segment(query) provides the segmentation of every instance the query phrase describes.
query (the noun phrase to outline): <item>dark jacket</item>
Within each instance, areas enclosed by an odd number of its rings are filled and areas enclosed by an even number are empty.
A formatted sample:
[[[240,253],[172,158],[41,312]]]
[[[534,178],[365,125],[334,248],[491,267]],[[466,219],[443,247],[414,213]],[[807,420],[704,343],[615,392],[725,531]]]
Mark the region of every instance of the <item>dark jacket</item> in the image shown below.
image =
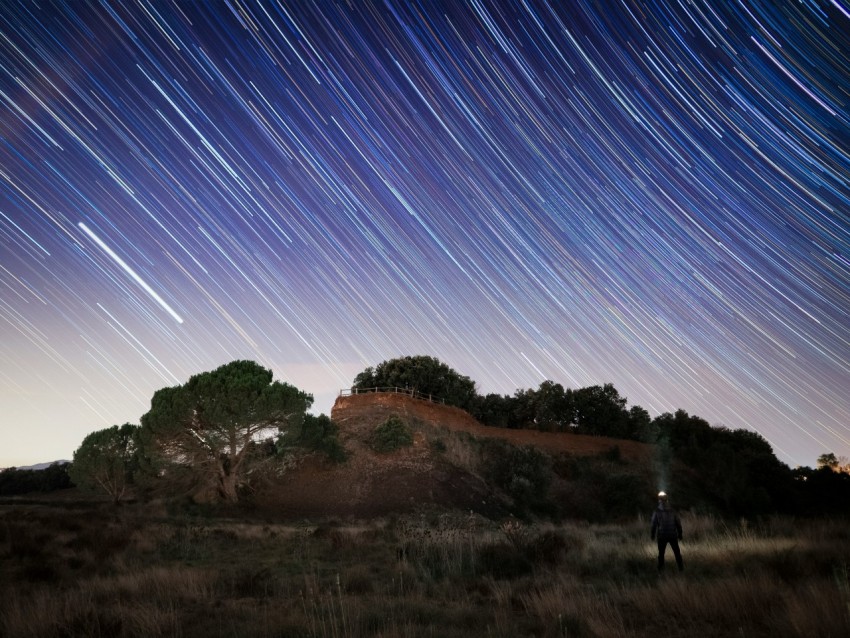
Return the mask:
[[[682,540],[682,528],[680,519],[677,513],[666,503],[662,501],[654,512],[651,521],[651,538],[655,540],[656,534],[659,540]]]

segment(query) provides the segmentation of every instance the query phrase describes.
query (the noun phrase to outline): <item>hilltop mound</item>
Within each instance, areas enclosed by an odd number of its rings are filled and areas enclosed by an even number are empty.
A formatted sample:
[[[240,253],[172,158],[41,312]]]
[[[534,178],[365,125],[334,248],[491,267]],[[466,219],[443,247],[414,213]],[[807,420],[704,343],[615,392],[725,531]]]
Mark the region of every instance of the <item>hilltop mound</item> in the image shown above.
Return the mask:
[[[386,393],[366,393],[339,397],[332,408],[331,417],[340,426],[342,435],[354,436],[366,434],[391,415],[396,414],[412,422],[440,427],[456,432],[464,432],[478,438],[488,438],[504,440],[516,446],[530,445],[550,454],[564,453],[576,456],[586,456],[606,453],[615,447],[619,448],[621,458],[636,461],[645,461],[650,457],[652,446],[635,441],[583,435],[500,428],[484,426],[464,410],[455,407],[412,398],[404,394]]]
[[[408,423],[425,424],[439,424],[442,420],[439,413],[428,413],[428,402],[400,395],[371,394],[338,398],[331,415],[340,428],[339,437],[349,457],[343,464],[334,464],[316,454],[299,459],[296,466],[284,474],[279,485],[258,495],[259,504],[276,507],[288,516],[300,517],[321,516],[345,516],[363,518],[410,510],[416,507],[429,505],[475,511],[497,516],[490,489],[481,478],[448,462],[433,451],[422,428],[414,427],[412,446],[381,455],[371,448],[370,438],[374,429],[392,415],[398,415]],[[459,422],[465,412],[444,406],[433,406],[452,413],[453,422]],[[470,422],[476,423],[470,415],[465,416]]]
[[[430,505],[444,508],[471,510],[489,516],[501,516],[509,511],[510,505],[503,495],[485,482],[475,470],[475,440],[490,439],[503,440],[515,446],[529,445],[552,455],[565,454],[576,457],[604,454],[616,446],[621,459],[640,462],[648,459],[651,447],[637,442],[576,435],[485,427],[462,409],[394,393],[369,393],[338,397],[330,415],[340,428],[339,437],[350,457],[344,464],[333,464],[315,454],[300,458],[272,489],[257,495],[260,502],[293,517],[329,516],[372,517]],[[376,427],[385,422],[390,416],[398,416],[413,429],[413,445],[388,454],[375,453],[369,443]]]

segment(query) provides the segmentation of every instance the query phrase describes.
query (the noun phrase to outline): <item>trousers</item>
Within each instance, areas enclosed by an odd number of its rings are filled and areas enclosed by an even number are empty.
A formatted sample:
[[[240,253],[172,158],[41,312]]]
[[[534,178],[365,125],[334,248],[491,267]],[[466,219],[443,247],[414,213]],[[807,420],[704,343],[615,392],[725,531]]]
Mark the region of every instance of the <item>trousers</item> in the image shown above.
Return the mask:
[[[680,549],[677,538],[663,538],[659,537],[657,541],[658,545],[658,572],[664,571],[666,547],[669,544],[674,555],[679,572],[683,571],[684,567]]]

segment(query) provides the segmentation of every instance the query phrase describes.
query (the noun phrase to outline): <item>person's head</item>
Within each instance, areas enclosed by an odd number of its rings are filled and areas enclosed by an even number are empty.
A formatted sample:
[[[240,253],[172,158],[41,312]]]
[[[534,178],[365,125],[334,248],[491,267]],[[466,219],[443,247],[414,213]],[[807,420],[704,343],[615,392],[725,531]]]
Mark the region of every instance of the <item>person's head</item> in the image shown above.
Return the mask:
[[[667,492],[661,491],[658,494],[658,498],[659,502],[663,503],[667,503],[668,501],[668,497],[666,493]]]

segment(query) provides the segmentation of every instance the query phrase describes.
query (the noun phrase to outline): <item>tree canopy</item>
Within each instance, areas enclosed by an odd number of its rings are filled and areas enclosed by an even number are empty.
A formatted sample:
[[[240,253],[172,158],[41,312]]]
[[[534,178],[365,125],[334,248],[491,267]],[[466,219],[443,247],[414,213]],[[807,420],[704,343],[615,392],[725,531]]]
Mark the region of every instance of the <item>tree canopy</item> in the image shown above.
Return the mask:
[[[449,404],[465,409],[469,407],[477,396],[474,382],[467,376],[462,375],[434,357],[418,355],[401,357],[383,362],[374,368],[369,367],[355,377],[353,387],[363,390],[367,390],[378,387],[394,387],[405,388],[423,394],[430,395]]]
[[[839,460],[835,453],[829,452],[820,455],[817,460],[817,469],[827,468],[832,470],[836,470],[839,466]]]
[[[280,432],[300,424],[312,402],[312,396],[291,385],[273,380],[273,373],[252,361],[239,360],[191,377],[184,385],[160,389],[153,395],[150,409],[141,419],[142,459],[148,474],[195,491],[212,490],[217,497],[228,502],[238,502],[240,488],[246,484],[250,474],[268,455],[261,443],[275,439]]]
[[[115,425],[109,428],[93,432],[86,436],[74,454],[69,473],[71,478],[77,486],[86,489],[106,492],[117,504],[131,482],[136,455],[136,435],[139,427],[125,422],[122,426]]]

